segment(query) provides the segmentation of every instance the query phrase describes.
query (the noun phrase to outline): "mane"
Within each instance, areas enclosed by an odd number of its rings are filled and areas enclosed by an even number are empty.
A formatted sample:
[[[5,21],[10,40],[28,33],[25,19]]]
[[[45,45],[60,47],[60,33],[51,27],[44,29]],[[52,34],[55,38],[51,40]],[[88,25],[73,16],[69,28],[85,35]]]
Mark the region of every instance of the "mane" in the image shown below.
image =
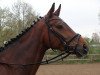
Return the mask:
[[[9,42],[8,40],[7,43],[5,43],[3,47],[0,47],[0,52],[4,51],[6,47],[7,47],[17,41],[24,35],[33,27],[34,27],[37,22],[41,19],[43,18],[41,17],[39,17],[39,19],[38,17],[36,21],[34,20],[32,25],[31,26],[26,28],[27,29],[22,30],[20,34],[18,34],[15,38],[11,38]]]

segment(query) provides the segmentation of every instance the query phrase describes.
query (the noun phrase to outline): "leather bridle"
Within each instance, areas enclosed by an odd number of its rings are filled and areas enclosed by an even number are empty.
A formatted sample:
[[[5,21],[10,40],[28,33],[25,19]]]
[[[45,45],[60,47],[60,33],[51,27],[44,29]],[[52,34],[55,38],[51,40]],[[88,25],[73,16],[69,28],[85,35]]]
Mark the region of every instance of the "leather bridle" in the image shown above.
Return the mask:
[[[51,40],[50,33],[51,31],[53,35],[54,33],[54,36],[58,38],[63,46],[64,47],[64,51],[67,53],[75,53],[77,50],[76,49],[78,45],[79,41],[79,40],[81,36],[80,34],[75,34],[72,38],[67,41],[66,40],[61,34],[55,31],[50,23],[50,21],[55,20],[61,20],[59,19],[53,19],[49,20],[45,20],[45,22],[48,28],[49,44],[52,49]],[[70,44],[74,39],[78,39],[76,41],[76,43],[74,47],[72,46],[70,46]]]

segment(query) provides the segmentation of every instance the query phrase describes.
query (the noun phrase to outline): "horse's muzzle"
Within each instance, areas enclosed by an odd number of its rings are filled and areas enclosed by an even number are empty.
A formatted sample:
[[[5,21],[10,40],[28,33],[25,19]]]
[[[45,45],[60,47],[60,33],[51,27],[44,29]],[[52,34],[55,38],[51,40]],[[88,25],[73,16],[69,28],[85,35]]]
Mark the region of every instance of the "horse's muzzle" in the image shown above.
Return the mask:
[[[77,57],[82,57],[87,55],[89,49],[88,48],[85,44],[83,46],[79,45],[76,46],[75,50],[74,50]]]

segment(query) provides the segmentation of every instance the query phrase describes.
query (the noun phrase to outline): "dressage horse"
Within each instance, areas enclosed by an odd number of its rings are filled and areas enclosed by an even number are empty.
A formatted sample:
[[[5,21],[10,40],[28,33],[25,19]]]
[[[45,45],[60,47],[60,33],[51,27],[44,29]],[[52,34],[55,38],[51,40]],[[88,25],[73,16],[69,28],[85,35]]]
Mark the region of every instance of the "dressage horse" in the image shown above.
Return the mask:
[[[41,62],[46,51],[47,50],[50,48],[53,49],[57,49],[63,52],[69,53],[76,54],[77,57],[81,57],[86,55],[88,51],[88,48],[85,41],[84,40],[81,36],[81,35],[74,32],[59,16],[61,8],[61,3],[60,5],[56,11],[54,10],[55,6],[55,4],[54,2],[51,8],[45,16],[40,19],[30,27],[28,28],[24,31],[22,31],[22,33],[17,36],[15,37],[17,38],[12,38],[6,45],[5,43],[5,47],[1,47],[0,50],[0,75],[35,75],[41,63],[39,62]]]

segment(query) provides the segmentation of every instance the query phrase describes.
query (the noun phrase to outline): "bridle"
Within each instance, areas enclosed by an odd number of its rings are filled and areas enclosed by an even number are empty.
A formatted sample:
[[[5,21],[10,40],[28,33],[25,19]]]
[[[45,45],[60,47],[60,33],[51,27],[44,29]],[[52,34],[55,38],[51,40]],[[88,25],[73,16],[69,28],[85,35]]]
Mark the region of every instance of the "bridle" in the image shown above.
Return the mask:
[[[48,28],[49,44],[52,49],[52,46],[50,41],[51,41],[50,32],[52,32],[56,38],[57,37],[60,41],[64,48],[64,52],[61,53],[62,53],[52,58],[47,60],[47,59],[43,61],[40,62],[36,62],[36,63],[29,63],[29,64],[13,64],[13,63],[0,62],[0,64],[8,65],[9,66],[10,65],[10,66],[17,65],[17,66],[21,66],[24,67],[24,66],[33,66],[38,64],[48,64],[49,63],[55,62],[59,60],[63,59],[67,57],[72,53],[77,50],[76,49],[78,45],[79,40],[81,36],[80,34],[77,34],[73,36],[69,41],[66,41],[66,39],[62,35],[54,30],[52,27],[49,23],[50,21],[52,21],[52,20],[60,20],[60,19],[51,19],[51,20],[45,20],[45,18],[43,18],[46,24],[47,27]],[[77,43],[74,48],[72,46],[70,46],[70,44],[74,39],[77,38]],[[57,58],[59,58],[57,59]],[[63,56],[62,55],[63,55]],[[61,57],[62,56],[62,57]],[[59,57],[60,57],[60,58]],[[55,60],[54,60],[55,59]]]
[[[50,32],[53,32],[51,33],[55,35],[54,36],[58,38],[63,46],[64,47],[64,51],[67,53],[71,53],[69,54],[74,53],[76,52],[77,45],[78,47],[79,40],[81,36],[80,34],[77,34],[72,37],[72,38],[67,41],[66,40],[61,34],[55,31],[49,22],[53,20],[61,20],[59,19],[53,19],[49,20],[45,20],[45,22],[48,28],[49,44],[51,48],[52,47],[51,42]],[[70,47],[70,43],[75,39],[77,39],[76,42],[77,42],[75,46],[74,45],[74,49],[71,45]]]

